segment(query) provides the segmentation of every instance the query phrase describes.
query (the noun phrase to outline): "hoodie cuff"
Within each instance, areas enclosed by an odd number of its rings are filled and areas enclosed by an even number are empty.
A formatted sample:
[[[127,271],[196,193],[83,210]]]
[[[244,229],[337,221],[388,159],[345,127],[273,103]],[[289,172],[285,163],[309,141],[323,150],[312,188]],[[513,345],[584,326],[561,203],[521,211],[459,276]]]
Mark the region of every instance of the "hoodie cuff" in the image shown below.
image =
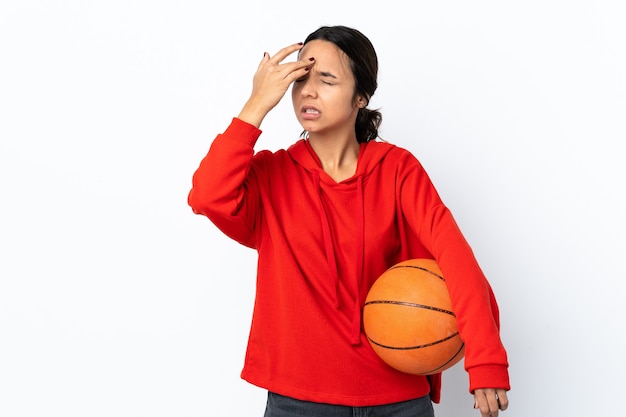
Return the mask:
[[[237,140],[245,142],[252,146],[255,144],[260,135],[261,135],[262,131],[255,126],[244,121],[236,117],[234,117],[231,122],[231,123],[224,132],[223,135]]]
[[[484,388],[489,388],[510,390],[508,367],[500,365],[485,365],[483,366],[477,366],[468,370],[470,382],[470,393],[473,393],[475,389]]]

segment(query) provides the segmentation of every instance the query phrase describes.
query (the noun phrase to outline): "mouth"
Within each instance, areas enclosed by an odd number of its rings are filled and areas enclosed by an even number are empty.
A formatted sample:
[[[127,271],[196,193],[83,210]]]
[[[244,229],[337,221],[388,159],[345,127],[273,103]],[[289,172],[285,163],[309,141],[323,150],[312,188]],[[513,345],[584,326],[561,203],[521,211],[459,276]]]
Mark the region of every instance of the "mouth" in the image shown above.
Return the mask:
[[[320,112],[318,109],[312,106],[303,106],[301,110],[303,112],[301,113],[310,114],[319,114]]]
[[[309,120],[315,119],[316,118],[320,116],[321,112],[316,108],[312,106],[303,106],[301,109],[301,113],[303,118]]]

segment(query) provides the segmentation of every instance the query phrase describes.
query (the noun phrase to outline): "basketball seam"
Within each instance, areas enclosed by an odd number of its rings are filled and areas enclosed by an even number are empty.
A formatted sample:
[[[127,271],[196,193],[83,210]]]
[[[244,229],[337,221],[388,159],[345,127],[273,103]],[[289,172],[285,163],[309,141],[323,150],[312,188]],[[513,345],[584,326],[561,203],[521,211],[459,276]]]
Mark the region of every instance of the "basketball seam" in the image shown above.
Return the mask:
[[[387,300],[370,300],[364,304],[364,307],[368,305],[375,304],[392,304],[425,309],[439,312],[451,315],[451,316],[456,317],[453,311],[448,310],[426,305],[415,303],[401,301]]]
[[[385,345],[374,340],[367,336],[369,341],[370,341],[376,345],[387,349],[396,350],[411,350],[425,348],[433,346],[442,343],[455,337],[460,334],[456,331],[455,333],[440,340],[422,345],[411,346],[405,347],[391,346]]]
[[[414,265],[397,265],[390,267],[389,270],[400,268],[409,268],[418,269],[431,274],[435,276],[443,281],[445,281],[444,277],[428,269],[427,268]]]
[[[456,353],[450,357],[450,359],[440,366],[436,368],[429,371],[424,372],[424,374],[432,374],[437,372],[442,369],[447,369],[448,364],[455,360],[462,351],[464,348],[464,343],[462,343]]]

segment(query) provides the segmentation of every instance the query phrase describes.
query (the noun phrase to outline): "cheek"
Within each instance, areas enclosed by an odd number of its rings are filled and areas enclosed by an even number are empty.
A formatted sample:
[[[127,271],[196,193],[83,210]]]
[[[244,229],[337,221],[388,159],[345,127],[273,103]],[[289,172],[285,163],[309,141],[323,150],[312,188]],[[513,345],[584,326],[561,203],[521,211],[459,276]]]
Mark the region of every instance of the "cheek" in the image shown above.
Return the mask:
[[[291,97],[294,104],[299,94],[299,89],[298,85],[294,83],[292,86],[291,91]]]
[[[295,86],[293,86],[291,92],[292,107],[297,117],[299,118],[299,108],[300,94],[299,89]]]

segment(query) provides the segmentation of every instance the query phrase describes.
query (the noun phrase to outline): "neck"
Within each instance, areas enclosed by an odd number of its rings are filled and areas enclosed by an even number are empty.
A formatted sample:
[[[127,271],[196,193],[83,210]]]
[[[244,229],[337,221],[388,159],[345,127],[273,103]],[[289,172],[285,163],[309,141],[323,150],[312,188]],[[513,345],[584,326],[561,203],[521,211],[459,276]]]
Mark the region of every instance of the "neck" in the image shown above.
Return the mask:
[[[308,140],[312,148],[318,157],[324,171],[332,178],[338,182],[351,177],[355,174],[360,147],[354,135],[345,137],[344,139],[333,138],[317,135],[311,135]]]

